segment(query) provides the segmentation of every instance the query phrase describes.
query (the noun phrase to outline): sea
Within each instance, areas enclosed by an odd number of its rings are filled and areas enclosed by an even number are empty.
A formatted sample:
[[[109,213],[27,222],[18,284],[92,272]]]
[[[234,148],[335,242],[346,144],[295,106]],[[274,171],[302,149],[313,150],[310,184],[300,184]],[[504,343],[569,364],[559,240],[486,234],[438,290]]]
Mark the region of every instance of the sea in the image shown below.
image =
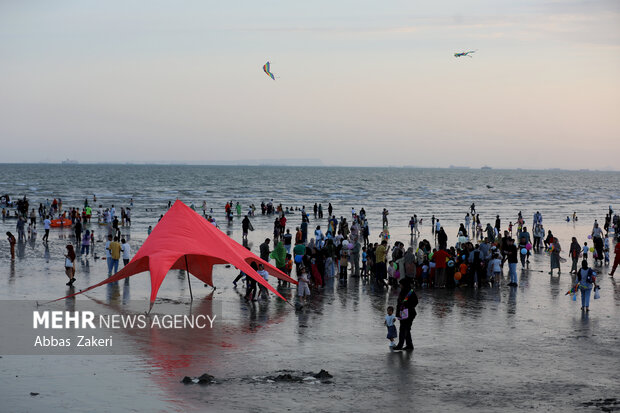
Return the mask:
[[[580,220],[590,222],[604,217],[611,204],[620,208],[620,172],[532,170],[380,168],[328,167],[224,166],[149,165],[1,164],[0,169],[0,194],[8,194],[13,198],[26,196],[35,207],[49,199],[61,198],[65,207],[83,207],[86,198],[92,206],[128,206],[133,198],[133,221],[136,231],[145,231],[166,209],[169,201],[180,200],[200,211],[205,200],[208,213],[223,222],[224,206],[228,201],[239,202],[245,215],[253,203],[260,210],[260,203],[269,201],[293,208],[305,207],[311,214],[314,203],[321,203],[326,215],[328,202],[333,204],[335,216],[350,216],[351,208],[365,208],[371,227],[380,228],[382,208],[388,208],[391,227],[395,224],[406,226],[411,216],[415,214],[429,224],[432,214],[446,225],[458,227],[474,202],[483,223],[494,222],[496,215],[507,221],[516,221],[518,211],[522,212],[527,224],[536,211],[541,211],[546,223],[559,223],[575,213]],[[259,218],[253,226],[271,227],[272,221]]]

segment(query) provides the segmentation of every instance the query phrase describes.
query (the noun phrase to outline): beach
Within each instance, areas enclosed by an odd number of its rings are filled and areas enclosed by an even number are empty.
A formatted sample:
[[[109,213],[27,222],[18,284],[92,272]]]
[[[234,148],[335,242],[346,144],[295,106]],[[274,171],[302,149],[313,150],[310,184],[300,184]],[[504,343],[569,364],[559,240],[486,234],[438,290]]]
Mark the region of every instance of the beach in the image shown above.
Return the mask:
[[[580,303],[565,295],[574,283],[569,263],[562,263],[562,273],[549,276],[550,256],[543,251],[532,254],[529,270],[518,267],[518,287],[507,287],[507,267],[503,271],[501,288],[416,289],[419,301],[412,331],[414,352],[390,351],[383,323],[386,307],[395,304],[399,291],[352,277],[342,286],[333,277],[321,289],[313,289],[307,305],[299,311],[275,296],[252,303],[245,302],[243,285],[234,288],[232,282],[238,270],[216,265],[213,278],[216,291],[191,276],[194,300],[191,304],[185,271],[171,270],[159,291],[157,305],[171,305],[183,314],[217,307],[221,315],[209,335],[158,338],[127,335],[115,337],[127,350],[125,355],[1,355],[0,393],[6,412],[66,411],[308,411],[373,411],[381,408],[432,411],[599,411],[603,408],[620,409],[619,337],[620,285],[608,275],[609,267],[592,267],[600,273],[601,299],[592,300],[590,313],[580,311]],[[8,189],[17,196],[26,195],[37,204],[51,197],[62,197],[64,205],[79,207],[97,193],[98,203],[127,207],[132,200],[132,228],[120,228],[136,253],[147,237],[147,230],[177,197],[203,214],[200,206],[204,198],[223,231],[238,243],[242,240],[240,217],[235,215],[231,226],[225,222],[223,208],[227,200],[241,201],[245,213],[249,203],[269,202],[310,209],[313,202],[332,203],[337,217],[350,217],[351,207],[367,209],[373,243],[379,241],[382,207],[390,210],[390,241],[416,246],[421,239],[434,240],[429,215],[440,217],[453,246],[459,225],[474,200],[485,224],[501,214],[503,228],[522,210],[527,225],[536,209],[542,211],[546,230],[551,228],[566,252],[573,235],[583,244],[596,218],[602,223],[609,204],[617,205],[619,173],[590,173],[603,184],[586,192],[576,185],[583,174],[521,171],[377,170],[370,168],[245,168],[151,167],[62,165],[38,176],[28,167],[4,170],[4,181],[25,183]],[[17,244],[17,259],[11,263],[6,244],[0,251],[0,300],[47,301],[68,295],[63,268],[64,247],[72,238],[72,229],[52,229],[47,246],[41,242],[41,229],[36,239]],[[107,312],[120,312],[127,303],[147,310],[151,287],[147,272],[113,285],[105,285],[76,298],[75,308],[97,305]],[[95,242],[95,255],[77,257],[76,290],[83,289],[108,277],[102,242]],[[273,216],[261,216],[259,210],[248,238],[250,250],[258,255],[258,246],[271,235]],[[284,374],[305,378],[324,369],[334,376],[328,380],[279,381],[272,378]],[[180,383],[184,376],[197,377],[206,372],[217,382],[206,386]],[[412,240],[407,223],[413,212],[423,219],[420,236]],[[294,288],[277,290],[291,303],[296,301]],[[287,227],[295,228],[300,222],[299,212],[292,212]],[[0,224],[2,231],[14,231],[15,221],[8,219]],[[327,219],[315,220],[310,211],[310,227],[327,225]],[[563,220],[575,211],[580,215],[577,223]],[[159,193],[149,195],[149,185],[160,187]],[[62,181],[68,172],[80,179]],[[187,349],[186,354],[175,351],[175,346]]]

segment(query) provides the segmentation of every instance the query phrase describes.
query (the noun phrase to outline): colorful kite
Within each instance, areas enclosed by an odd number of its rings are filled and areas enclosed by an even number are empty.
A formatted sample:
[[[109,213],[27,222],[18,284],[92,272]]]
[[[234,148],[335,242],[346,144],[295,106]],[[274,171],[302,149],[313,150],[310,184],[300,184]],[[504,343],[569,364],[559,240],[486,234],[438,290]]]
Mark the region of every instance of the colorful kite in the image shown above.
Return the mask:
[[[568,291],[567,291],[565,295],[574,294],[576,294],[579,289],[580,284],[578,282],[576,285],[572,286],[572,288]]]
[[[467,56],[471,58],[474,56],[469,55],[474,53],[478,50],[473,50],[475,51],[470,51],[458,53],[454,53],[454,57],[460,57]]]
[[[270,62],[268,61],[263,67],[264,72],[270,77],[274,80],[275,80],[275,78],[273,74],[270,70]]]

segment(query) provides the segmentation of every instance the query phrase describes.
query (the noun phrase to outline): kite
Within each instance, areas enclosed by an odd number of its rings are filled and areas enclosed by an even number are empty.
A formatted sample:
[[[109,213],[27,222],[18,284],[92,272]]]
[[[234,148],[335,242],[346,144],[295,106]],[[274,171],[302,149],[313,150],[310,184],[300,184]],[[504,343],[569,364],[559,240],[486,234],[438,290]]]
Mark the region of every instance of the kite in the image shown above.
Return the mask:
[[[578,283],[572,287],[569,291],[567,291],[565,295],[574,294],[576,294],[580,287],[580,284]]]
[[[454,57],[460,57],[467,56],[471,58],[474,56],[469,55],[474,53],[478,50],[473,50],[475,51],[470,51],[458,53],[454,53]]]
[[[270,62],[268,61],[263,67],[264,72],[270,77],[274,80],[275,80],[275,78],[273,74],[270,70]]]

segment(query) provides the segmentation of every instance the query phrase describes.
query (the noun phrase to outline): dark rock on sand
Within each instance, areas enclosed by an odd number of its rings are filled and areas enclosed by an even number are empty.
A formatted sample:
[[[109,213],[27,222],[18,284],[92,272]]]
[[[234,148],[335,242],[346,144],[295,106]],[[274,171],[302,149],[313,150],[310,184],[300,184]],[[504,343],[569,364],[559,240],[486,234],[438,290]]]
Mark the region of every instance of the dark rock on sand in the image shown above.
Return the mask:
[[[196,378],[192,378],[188,376],[186,376],[180,381],[185,384],[189,384],[198,383],[203,385],[208,384],[212,384],[216,383],[215,378],[215,377],[206,373],[205,373],[200,376]]]
[[[215,382],[214,377],[214,376],[205,373],[198,377],[198,383],[201,384],[210,384]]]
[[[333,376],[327,371],[323,369],[321,369],[321,371],[313,376],[314,377],[321,380],[333,378]]]
[[[303,378],[298,376],[294,376],[288,373],[284,373],[286,374],[281,374],[277,376],[272,376],[267,379],[272,380],[276,382],[302,382]]]

